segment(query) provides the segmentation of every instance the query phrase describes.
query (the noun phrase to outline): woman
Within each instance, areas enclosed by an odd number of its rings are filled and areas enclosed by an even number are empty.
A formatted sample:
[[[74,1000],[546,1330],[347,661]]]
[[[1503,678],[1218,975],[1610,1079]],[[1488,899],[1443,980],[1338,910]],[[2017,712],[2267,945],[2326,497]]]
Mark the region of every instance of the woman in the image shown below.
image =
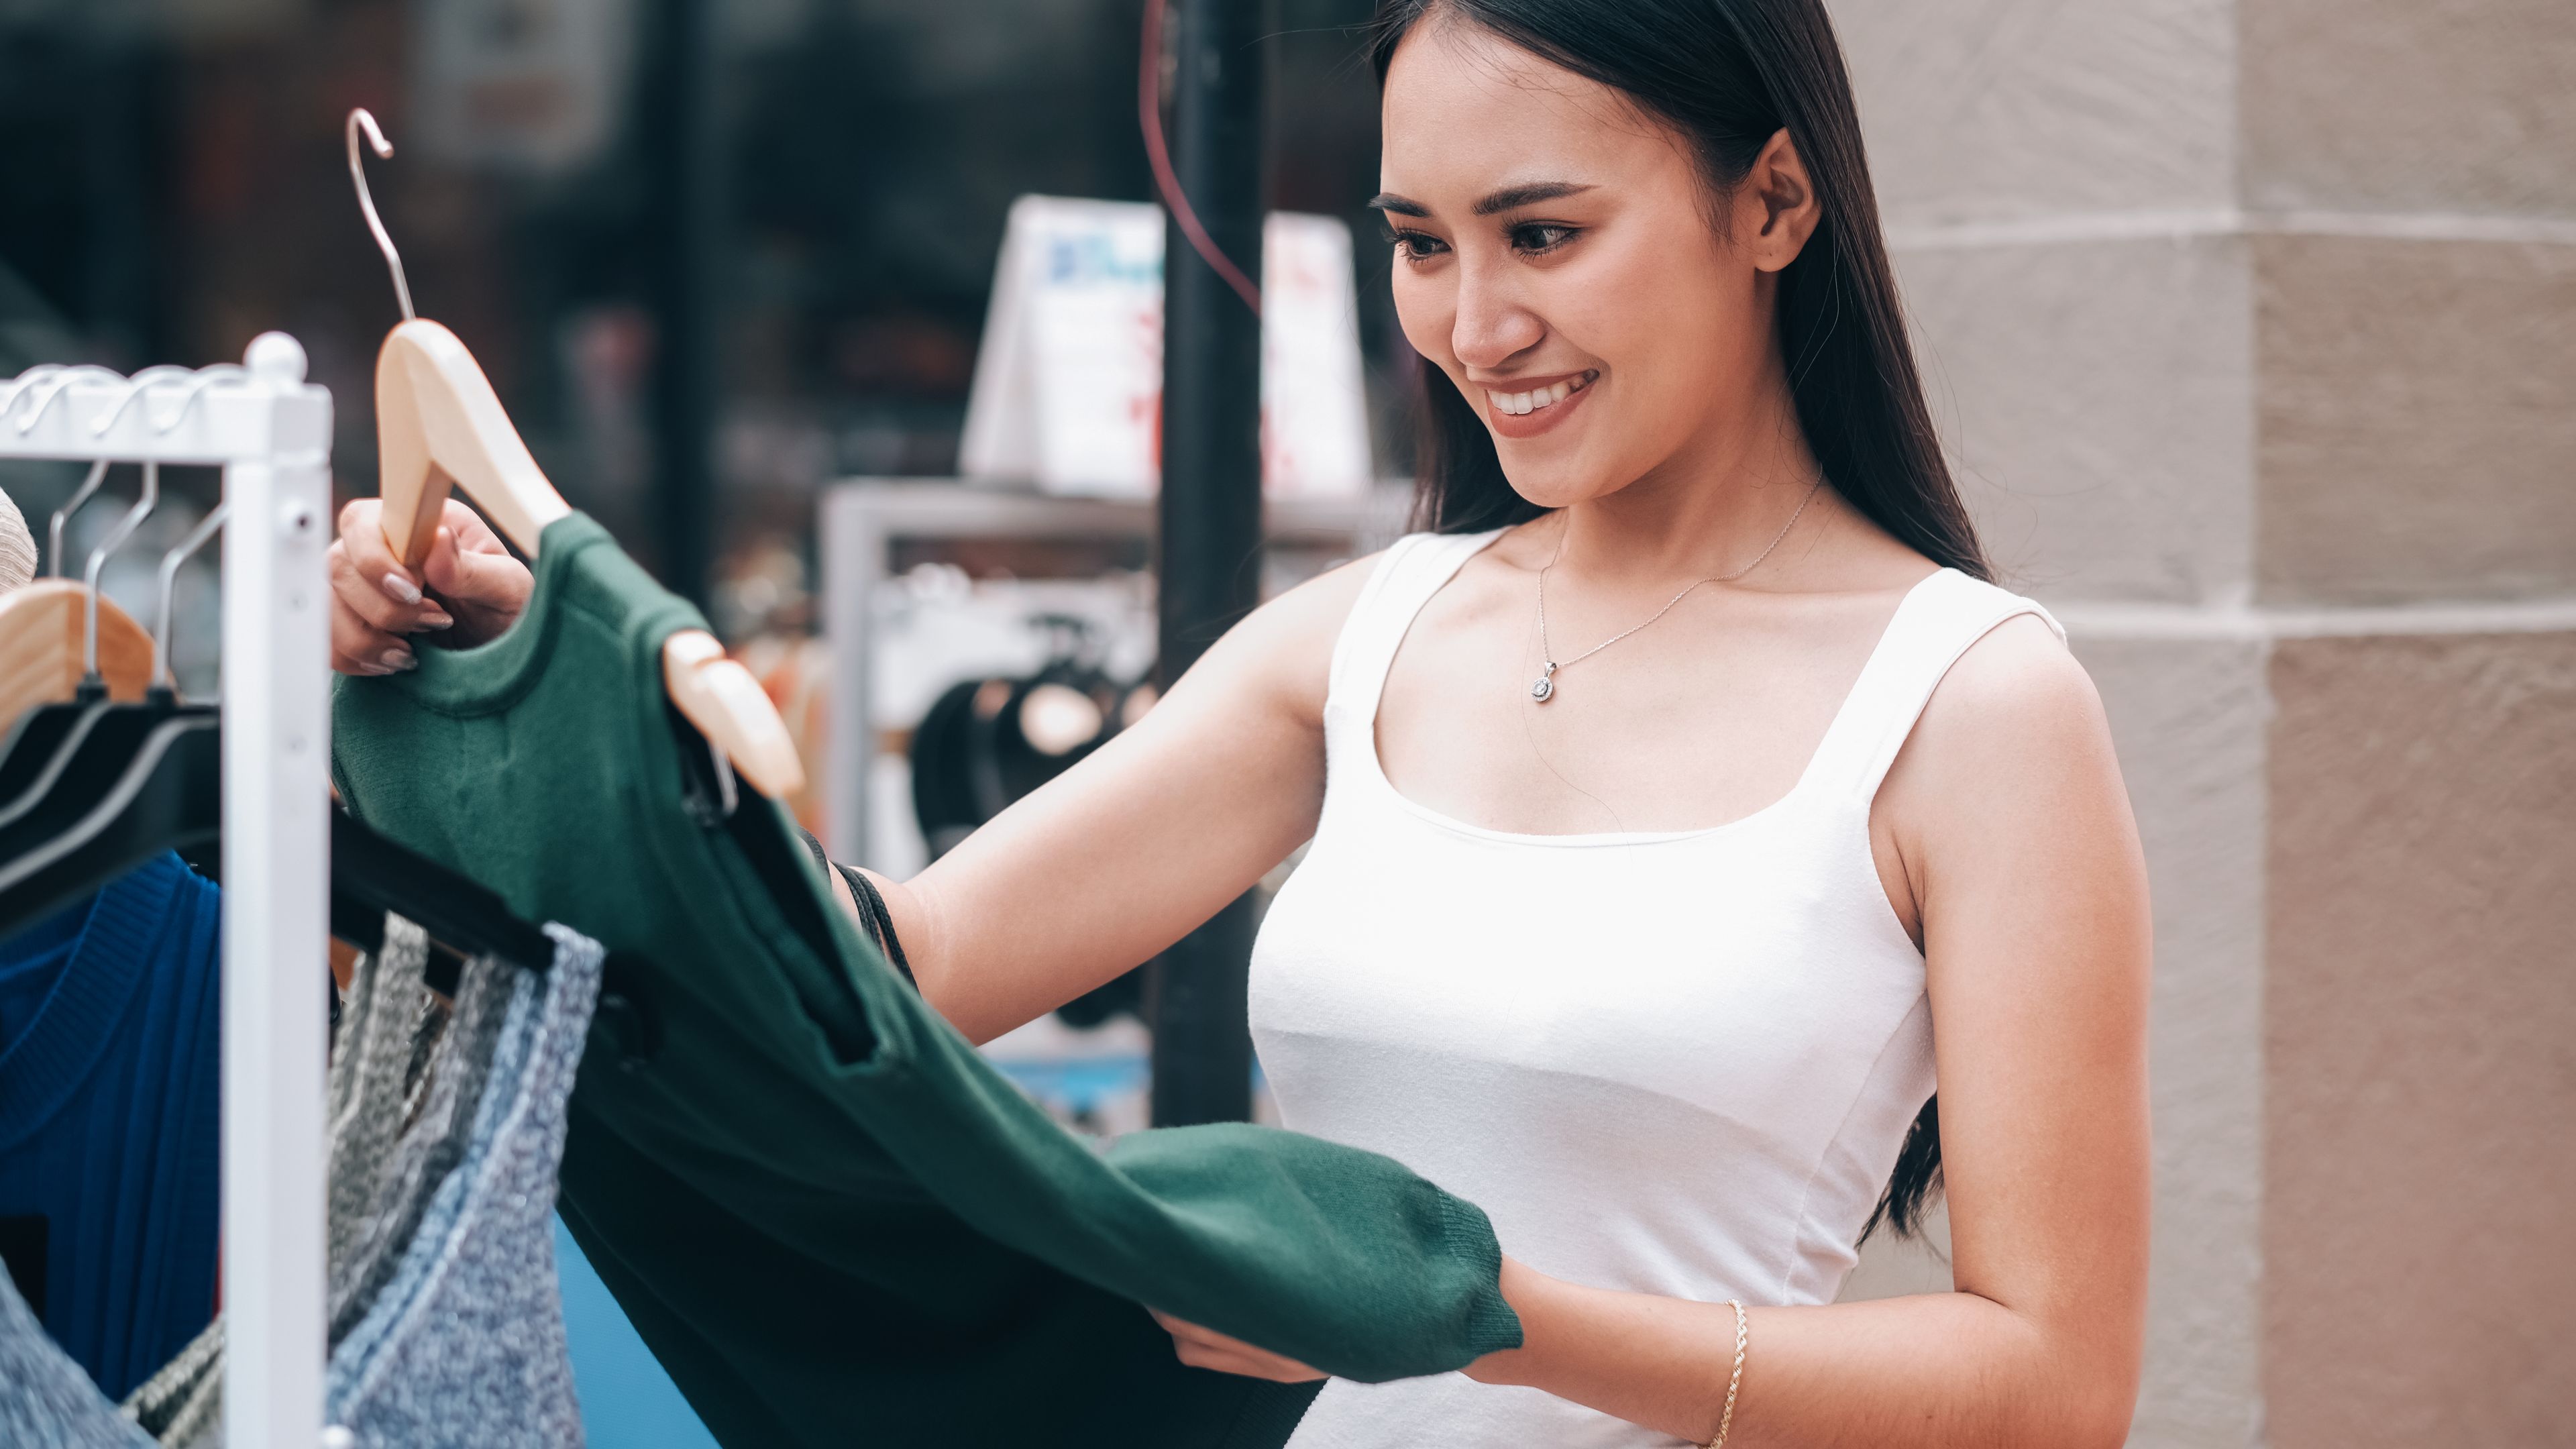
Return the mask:
[[[1847,81],[1817,0],[1384,0],[1377,27],[1394,300],[1430,392],[1423,533],[1269,602],[1214,646],[1148,718],[909,882],[876,881],[925,997],[972,1039],[987,1040],[1150,957],[1312,839],[1264,923],[1253,963],[1252,1027],[1287,1125],[1388,1153],[1490,1211],[1526,1343],[1445,1378],[1323,1388],[1295,1445],[2110,1445],[2125,1439],[2138,1379],[2147,1253],[2147,900],[2138,848],[2097,697],[2043,612],[1993,586],[1930,429],[1884,255]],[[525,579],[461,508],[420,581],[391,566],[364,503],[343,521],[341,667],[402,667],[402,635],[449,620],[477,638],[515,614]],[[1876,1302],[1832,1302],[1868,1230],[1911,1231],[1946,1178],[1956,1291]],[[1166,1318],[1184,1360],[1230,1373],[1312,1378],[1302,1365]]]

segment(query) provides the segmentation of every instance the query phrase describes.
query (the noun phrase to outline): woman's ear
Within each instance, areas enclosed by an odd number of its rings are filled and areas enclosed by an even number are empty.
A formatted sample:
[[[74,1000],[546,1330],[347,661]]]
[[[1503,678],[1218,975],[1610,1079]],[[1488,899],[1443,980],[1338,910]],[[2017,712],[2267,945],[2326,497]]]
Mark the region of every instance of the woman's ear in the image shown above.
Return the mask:
[[[1738,241],[1749,252],[1758,270],[1778,272],[1795,260],[1821,220],[1819,204],[1802,158],[1784,127],[1769,139],[1735,190],[1735,218]]]

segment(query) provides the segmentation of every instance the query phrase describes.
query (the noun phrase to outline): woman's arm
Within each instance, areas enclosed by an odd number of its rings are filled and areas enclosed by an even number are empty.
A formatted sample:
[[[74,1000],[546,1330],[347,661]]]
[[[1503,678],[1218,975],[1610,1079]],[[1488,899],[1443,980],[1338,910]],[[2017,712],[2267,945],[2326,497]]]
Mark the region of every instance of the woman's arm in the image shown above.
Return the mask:
[[[1061,776],[1006,810],[908,883],[873,874],[925,999],[972,1041],[986,1041],[1148,960],[1249,887],[1315,831],[1323,791],[1322,707],[1333,644],[1369,567],[1366,560],[1330,572],[1264,605],[1218,640],[1148,714]]]
[[[1014,1027],[1147,960],[1250,886],[1312,833],[1320,811],[1324,767],[1321,716],[1333,644],[1373,561],[1364,559],[1328,573],[1266,604],[1218,640],[1148,716],[1058,779],[1012,807],[907,885],[874,876],[926,1000],[978,1043]],[[411,636],[437,630],[441,643],[465,645],[496,637],[523,611],[533,579],[469,508],[449,499],[435,546],[418,570],[397,565],[380,535],[381,501],[369,497],[344,508],[332,554],[334,668],[380,675],[411,665]],[[835,895],[856,915],[846,883],[835,880]]]
[[[1966,654],[1937,693],[1878,800],[1923,922],[1934,1024],[1956,1291],[1881,1301],[1750,1310],[1750,1346],[1729,1445],[1899,1449],[1915,1446],[2117,1446],[2128,1434],[2141,1358],[2148,1240],[2146,1037],[2149,931],[2143,863],[2098,701],[2082,672],[2035,619],[2006,624]],[[1525,1346],[1479,1360],[1467,1373],[1486,1382],[1525,1384],[1703,1444],[1716,1432],[1735,1350],[1735,1314],[1726,1306],[1574,1286],[1507,1260],[1502,1288],[1524,1322]],[[1273,1378],[1312,1377],[1293,1363],[1167,1319],[1188,1362]]]

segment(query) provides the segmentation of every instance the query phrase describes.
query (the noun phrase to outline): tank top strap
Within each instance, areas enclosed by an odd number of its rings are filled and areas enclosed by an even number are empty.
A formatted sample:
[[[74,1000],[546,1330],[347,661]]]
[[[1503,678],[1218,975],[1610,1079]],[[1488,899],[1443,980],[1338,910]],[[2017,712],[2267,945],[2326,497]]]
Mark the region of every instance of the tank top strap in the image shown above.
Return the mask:
[[[1383,686],[1396,652],[1422,607],[1466,562],[1499,535],[1500,529],[1472,535],[1409,534],[1390,544],[1354,602],[1337,639],[1328,680],[1327,709],[1372,722]]]
[[[1920,581],[1903,599],[1811,762],[1807,782],[1833,794],[1865,801],[1872,799],[1938,684],[1965,650],[2006,620],[2027,613],[2042,617],[2063,641],[2065,629],[2037,602],[1953,569],[1944,569]]]

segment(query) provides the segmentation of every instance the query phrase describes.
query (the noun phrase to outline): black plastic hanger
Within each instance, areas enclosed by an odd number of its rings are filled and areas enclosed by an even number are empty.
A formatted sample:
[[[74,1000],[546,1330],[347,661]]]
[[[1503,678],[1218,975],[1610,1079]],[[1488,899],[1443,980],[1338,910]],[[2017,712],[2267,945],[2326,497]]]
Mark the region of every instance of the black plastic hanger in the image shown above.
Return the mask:
[[[331,856],[335,933],[357,945],[381,945],[381,922],[365,935],[354,936],[338,931],[346,907],[378,914],[391,911],[421,926],[433,940],[465,953],[495,955],[533,970],[549,968],[556,946],[540,928],[515,915],[496,892],[388,839],[340,809],[333,810]],[[351,928],[367,932],[362,919],[350,918]]]
[[[8,935],[81,898],[162,852],[215,838],[221,828],[221,758],[219,722],[213,711],[180,708],[161,716],[111,776],[104,767],[119,761],[85,744],[54,788],[16,824],[0,834],[0,936]],[[115,706],[110,715],[150,710],[151,706]]]
[[[33,820],[65,818],[63,802],[69,800],[75,813],[97,799],[121,774],[153,730],[172,718],[191,713],[213,715],[213,709],[183,706],[169,690],[155,687],[141,703],[119,704],[100,698],[38,707],[25,721],[6,759],[0,761],[0,791],[16,783],[18,788],[0,800],[0,857],[5,857],[14,844],[23,844],[23,831]]]
[[[432,955],[424,971],[424,984],[443,997],[455,996],[466,956],[489,954],[539,973],[551,968],[555,945],[545,932],[516,915],[496,892],[379,834],[336,806],[332,818],[332,885],[330,912],[333,936],[372,952],[383,947],[383,914],[391,912],[419,924],[432,940]],[[612,952],[606,957],[593,1027],[611,1041],[620,1068],[634,1070],[655,1057],[662,1039],[659,1020],[639,986],[650,973],[629,953]]]

